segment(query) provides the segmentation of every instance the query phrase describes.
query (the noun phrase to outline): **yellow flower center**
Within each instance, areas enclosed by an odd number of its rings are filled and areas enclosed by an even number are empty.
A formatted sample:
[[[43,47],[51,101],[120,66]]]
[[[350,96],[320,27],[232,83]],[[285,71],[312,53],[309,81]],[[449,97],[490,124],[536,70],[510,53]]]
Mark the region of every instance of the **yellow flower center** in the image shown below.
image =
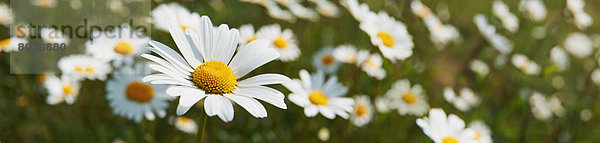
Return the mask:
[[[402,98],[402,99],[405,103],[412,104],[416,103],[418,99],[411,91],[404,93],[401,98]]]
[[[482,136],[480,132],[479,131],[475,131],[476,134],[475,139],[475,140],[479,140],[481,137]]]
[[[219,61],[209,61],[203,63],[194,70],[192,77],[192,79],[196,86],[202,89],[208,94],[220,94],[231,93],[235,88],[237,84],[237,80],[232,70],[225,64]]]
[[[190,27],[184,25],[180,25],[181,29],[184,31],[188,28]]]
[[[84,68],[81,66],[77,65],[76,67],[75,65],[75,71],[80,73],[84,72]]]
[[[280,49],[284,49],[287,48],[288,44],[288,41],[282,37],[281,36],[279,37],[278,38],[274,40],[273,44],[278,48]]]
[[[63,93],[66,95],[70,95],[74,93],[74,87],[72,85],[68,84],[66,85],[64,85],[63,88]]]
[[[257,39],[258,39],[257,35],[253,35],[252,37],[248,39],[246,43],[249,43]]]
[[[132,53],[133,52],[133,48],[132,45],[127,42],[120,42],[114,47],[114,51],[119,54],[123,55],[127,55]]]
[[[0,50],[2,50],[8,47],[10,43],[10,38],[6,38],[8,39],[5,39],[1,41],[0,42]]]
[[[358,117],[362,117],[362,116],[366,115],[367,111],[367,109],[366,105],[362,104],[357,104],[355,108],[355,113]]]
[[[129,100],[141,103],[145,103],[151,101],[154,95],[154,91],[153,89],[150,85],[140,82],[136,81],[131,83],[126,87],[125,95],[126,94],[127,99],[129,99]]]
[[[446,137],[442,139],[442,143],[458,143],[458,140],[453,137],[449,136],[450,137]]]
[[[47,7],[50,6],[51,2],[50,0],[38,0],[38,4],[43,7]]]
[[[326,95],[322,92],[318,90],[316,90],[312,91],[309,95],[309,99],[311,102],[312,103],[316,105],[327,105],[328,103],[328,99]]]
[[[178,120],[182,123],[189,123],[191,120],[189,118],[185,117],[178,117]]]
[[[424,6],[420,7],[416,14],[418,16],[422,18],[424,18],[430,14],[431,13],[430,9]]]
[[[89,66],[88,65],[85,69],[86,72],[89,73],[94,73],[95,71],[93,67]]]
[[[327,66],[329,66],[333,64],[335,60],[333,56],[331,54],[327,54],[323,56],[322,59],[321,58],[323,64]]]
[[[394,39],[392,35],[386,32],[379,32],[378,34],[377,32],[377,37],[378,37],[382,40],[383,44],[387,47],[392,47],[396,44],[395,43]]]

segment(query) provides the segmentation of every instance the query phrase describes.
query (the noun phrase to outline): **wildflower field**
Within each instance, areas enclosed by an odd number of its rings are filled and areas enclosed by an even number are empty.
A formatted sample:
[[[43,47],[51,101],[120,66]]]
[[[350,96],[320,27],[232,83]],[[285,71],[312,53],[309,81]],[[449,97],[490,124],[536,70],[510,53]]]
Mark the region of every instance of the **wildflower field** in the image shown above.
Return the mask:
[[[534,142],[600,142],[600,104],[600,49],[600,1],[593,0],[346,0],[129,0],[0,0],[0,142],[294,142],[426,142],[449,143]]]

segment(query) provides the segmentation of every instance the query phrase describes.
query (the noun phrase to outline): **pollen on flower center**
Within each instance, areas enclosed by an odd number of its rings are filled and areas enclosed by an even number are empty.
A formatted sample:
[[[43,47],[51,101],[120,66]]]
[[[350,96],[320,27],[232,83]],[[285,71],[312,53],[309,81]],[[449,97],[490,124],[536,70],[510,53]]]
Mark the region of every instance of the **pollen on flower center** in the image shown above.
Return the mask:
[[[377,32],[377,37],[378,37],[382,40],[383,44],[387,47],[392,47],[396,44],[395,43],[393,36],[390,36],[392,35],[386,32],[379,32],[378,34]]]
[[[328,99],[326,95],[322,92],[318,90],[316,90],[312,91],[309,95],[309,99],[311,102],[312,103],[316,105],[327,105],[328,103]]]
[[[206,92],[206,94],[221,94],[230,93],[234,90],[237,83],[237,79],[234,74],[232,70],[225,64],[219,61],[209,61],[205,62],[196,68],[195,69],[192,75],[192,79],[196,86],[197,86]]]
[[[447,137],[446,137],[442,139],[442,143],[458,143],[458,140],[453,137],[449,137],[451,136]]]
[[[123,55],[127,55],[132,53],[133,52],[133,48],[132,45],[126,42],[120,42],[114,47],[114,51],[119,54]]]
[[[278,48],[280,49],[284,49],[287,48],[288,44],[288,41],[282,37],[281,36],[279,37],[278,38],[274,40],[273,44]]]
[[[323,64],[327,66],[331,65],[333,64],[335,59],[334,58],[331,54],[327,54],[323,56],[322,59],[321,58]]]
[[[127,99],[129,99],[129,100],[141,103],[145,103],[151,101],[154,95],[154,91],[152,87],[149,85],[141,82],[137,82],[137,81],[129,84],[126,88],[125,94],[126,94]]]
[[[475,139],[475,140],[479,140],[481,137],[482,136],[480,132],[479,131],[475,131],[475,136],[476,134]]]
[[[418,100],[416,96],[411,92],[410,91],[405,93],[404,93],[401,98],[402,98],[403,101],[409,104],[413,104],[414,103]]]
[[[355,108],[355,114],[360,117],[364,116],[364,114],[365,116],[367,111],[366,107],[367,109],[366,105],[362,104],[358,104]]]
[[[95,71],[93,67],[89,66],[88,65],[85,69],[86,72],[89,73],[94,73]]]
[[[81,66],[77,66],[79,65],[75,66],[75,71],[80,73],[84,72],[84,68]]]
[[[63,92],[66,96],[67,95],[73,94],[74,90],[74,87],[70,85],[64,85],[63,88]]]

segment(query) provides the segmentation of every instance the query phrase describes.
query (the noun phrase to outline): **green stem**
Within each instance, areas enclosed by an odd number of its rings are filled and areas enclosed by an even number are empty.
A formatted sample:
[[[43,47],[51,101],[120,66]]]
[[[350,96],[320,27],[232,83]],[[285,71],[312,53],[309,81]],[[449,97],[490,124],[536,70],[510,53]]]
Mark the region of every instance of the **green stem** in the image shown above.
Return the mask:
[[[196,142],[200,143],[203,143],[205,136],[204,137],[205,133],[205,129],[208,116],[203,113],[201,113],[201,118],[200,123],[201,127],[198,128],[197,134],[196,136],[198,137],[198,141]]]

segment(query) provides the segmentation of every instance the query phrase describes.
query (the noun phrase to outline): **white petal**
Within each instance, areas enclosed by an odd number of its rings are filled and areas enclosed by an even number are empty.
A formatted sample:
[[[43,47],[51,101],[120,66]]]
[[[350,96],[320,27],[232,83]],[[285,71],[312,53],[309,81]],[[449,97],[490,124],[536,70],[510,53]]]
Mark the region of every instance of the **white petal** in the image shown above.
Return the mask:
[[[218,108],[216,109],[218,117],[225,122],[229,122],[229,121],[233,120],[234,114],[234,110],[232,105],[230,101],[226,98],[222,96],[218,95],[214,95],[213,101],[217,104],[219,104]],[[213,111],[215,110],[214,108]]]
[[[155,56],[147,54],[142,54],[141,56],[147,59],[157,63],[169,69],[172,69],[178,73],[188,76],[191,76],[191,73],[186,71],[185,70],[166,61]]]
[[[222,24],[218,27],[218,31],[215,33],[216,41],[215,45],[212,50],[214,55],[212,60],[220,61],[224,63],[228,64],[237,48],[237,37],[239,37],[239,33],[240,32],[235,29],[229,30],[229,28],[226,24]],[[236,43],[231,43],[235,40]]]
[[[166,67],[156,64],[150,64],[149,67],[154,70],[163,73],[172,77],[177,77],[173,79],[176,79],[181,78],[185,79],[189,79],[190,78],[186,76],[175,72],[171,70],[166,68]]]
[[[176,114],[179,116],[183,115],[184,114],[192,107],[194,106],[186,106],[178,105],[176,110]]]
[[[242,107],[252,115],[258,118],[262,118],[267,117],[267,113],[266,110],[262,104],[256,100],[255,99],[243,96],[234,95],[230,94],[225,94],[224,96],[230,99]]]
[[[155,119],[155,115],[151,112],[146,112],[144,115],[146,119],[151,120],[149,121],[153,121]]]
[[[318,106],[319,110],[320,113],[324,116],[329,119],[333,119],[335,118],[335,114],[332,110],[325,106]]]
[[[252,71],[258,67],[263,65],[279,57],[279,53],[274,49],[266,47],[270,44],[267,40],[258,39],[244,46],[245,48],[240,49],[234,57],[229,65],[229,66],[233,71],[236,78],[240,78]]]
[[[262,85],[279,84],[284,83],[290,81],[290,80],[291,79],[286,76],[279,74],[261,74],[238,82],[238,86],[258,86]]]
[[[305,89],[312,89],[312,84],[311,86],[312,82],[310,74],[305,70],[303,68],[299,73],[301,81],[302,81],[302,85],[303,85]]]
[[[147,48],[150,50],[164,58],[171,63],[172,63],[189,72],[193,72],[195,70],[191,68],[190,67],[184,59],[177,52],[165,45],[159,42],[155,41],[150,41],[149,43],[153,48]]]
[[[170,27],[169,28],[170,33],[177,46],[177,47],[183,56],[189,64],[192,67],[196,67],[200,65],[201,63],[198,59],[200,58],[195,57],[194,53],[187,38],[183,32],[184,31],[173,22],[169,22]]]
[[[258,99],[264,101],[277,107],[283,109],[287,109],[287,107],[283,99],[284,99],[284,95],[280,92],[274,89],[268,87],[260,86],[256,86],[252,87],[240,87],[240,88],[233,91],[236,95],[239,95],[246,96]]]
[[[203,95],[181,95],[179,99],[179,105],[182,106],[192,106],[194,105],[199,101],[205,97],[207,96],[205,95],[201,94]]]
[[[214,42],[213,39],[213,25],[209,17],[207,16],[202,16],[201,19],[199,33],[201,41],[202,46],[197,48],[204,51],[204,60],[206,61],[210,61],[213,57],[212,51],[210,50],[214,50],[212,48]]]
[[[206,99],[204,101],[204,107],[205,111],[208,116],[213,116],[217,115],[221,107],[220,101],[217,96],[219,95],[207,95]]]
[[[308,106],[304,108],[304,112],[307,117],[312,117],[316,116],[316,115],[319,111],[317,107],[313,105],[309,106]]]
[[[311,104],[311,103],[307,97],[307,96],[300,95],[296,93],[292,93],[288,95],[288,100],[289,100],[294,103],[300,106],[304,107],[310,104]]]
[[[305,91],[305,90],[302,85],[301,81],[297,79],[294,79],[288,82],[283,83],[283,87],[284,86],[289,90],[294,93],[304,93]]]

